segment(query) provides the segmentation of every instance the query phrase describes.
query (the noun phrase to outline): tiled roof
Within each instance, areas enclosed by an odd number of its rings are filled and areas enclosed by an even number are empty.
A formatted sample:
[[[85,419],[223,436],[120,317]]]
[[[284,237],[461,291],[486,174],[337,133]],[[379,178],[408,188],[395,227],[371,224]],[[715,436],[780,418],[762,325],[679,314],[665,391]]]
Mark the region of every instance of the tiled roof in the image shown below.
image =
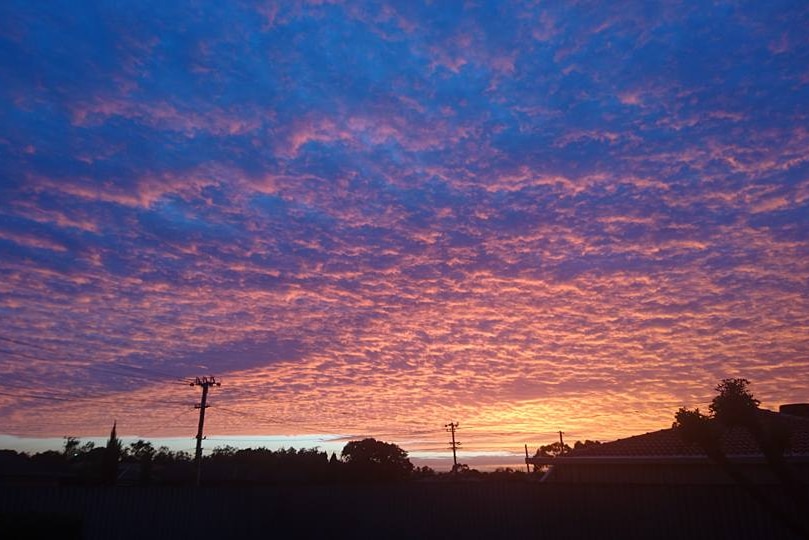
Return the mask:
[[[566,458],[588,458],[681,457],[700,457],[706,455],[697,444],[684,442],[676,429],[665,429],[607,443],[574,450],[564,456]],[[809,456],[809,418],[782,414],[763,410],[759,412],[761,422],[765,428],[779,423],[788,427],[791,433],[785,454],[790,455]],[[722,449],[727,456],[761,456],[761,450],[747,429],[742,427],[725,428],[718,424],[720,431],[720,438]]]

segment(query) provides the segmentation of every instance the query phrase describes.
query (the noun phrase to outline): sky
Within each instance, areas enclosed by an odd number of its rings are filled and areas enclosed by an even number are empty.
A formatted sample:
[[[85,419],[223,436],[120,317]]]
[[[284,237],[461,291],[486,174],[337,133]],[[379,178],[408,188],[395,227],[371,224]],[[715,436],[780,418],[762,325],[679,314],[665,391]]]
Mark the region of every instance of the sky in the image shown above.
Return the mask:
[[[464,458],[519,455],[558,438],[611,440],[670,426],[678,407],[706,406],[722,377],[746,377],[765,408],[809,399],[809,8],[805,2],[379,1],[53,1],[5,0],[0,9],[0,436],[27,444],[65,436],[104,437],[115,420],[122,436],[178,440],[192,448],[201,390],[188,384],[196,376],[216,376],[223,386],[210,389],[205,448],[265,438],[306,447],[370,437],[397,443],[416,457],[448,457],[446,423],[458,422]]]

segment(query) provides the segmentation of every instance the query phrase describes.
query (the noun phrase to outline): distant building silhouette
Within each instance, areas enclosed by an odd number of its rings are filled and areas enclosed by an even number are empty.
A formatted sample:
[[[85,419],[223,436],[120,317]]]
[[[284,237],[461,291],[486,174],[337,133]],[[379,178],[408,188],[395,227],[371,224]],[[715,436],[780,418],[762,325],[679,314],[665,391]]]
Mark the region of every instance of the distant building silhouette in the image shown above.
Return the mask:
[[[730,484],[734,481],[709,458],[699,444],[685,442],[676,429],[670,428],[601,444],[572,450],[568,453],[555,457],[541,455],[525,458],[528,465],[551,466],[543,479],[549,482],[591,483],[706,484]],[[789,434],[784,453],[785,459],[801,482],[809,484],[809,407],[786,405],[778,412],[763,410],[757,411],[760,423],[768,430],[786,429]],[[778,480],[772,473],[760,448],[749,431],[743,426],[728,427],[712,419],[716,424],[722,452],[732,461],[738,464],[752,481],[759,484],[776,484]]]

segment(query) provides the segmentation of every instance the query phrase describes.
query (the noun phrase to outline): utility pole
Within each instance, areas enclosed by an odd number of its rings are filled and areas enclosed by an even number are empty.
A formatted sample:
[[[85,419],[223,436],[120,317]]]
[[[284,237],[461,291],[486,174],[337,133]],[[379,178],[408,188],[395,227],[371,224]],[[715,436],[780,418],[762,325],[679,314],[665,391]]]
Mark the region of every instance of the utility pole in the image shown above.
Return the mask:
[[[526,472],[530,474],[530,468],[528,460],[529,460],[529,456],[527,444],[525,444],[525,458],[526,468]]]
[[[451,440],[450,447],[453,453],[453,460],[454,464],[453,468],[453,472],[457,472],[457,459],[456,450],[461,446],[461,442],[456,442],[455,438],[455,434],[456,430],[460,425],[456,422],[450,422],[449,424],[445,424],[446,431],[451,433]]]
[[[208,391],[211,386],[221,386],[220,382],[216,381],[215,377],[196,377],[194,381],[189,386],[198,386],[202,387],[202,394],[200,404],[194,406],[200,410],[199,417],[198,429],[196,437],[196,444],[195,461],[197,473],[196,474],[196,485],[199,486],[201,482],[202,448],[202,444],[205,414],[205,409],[208,407],[207,400]]]
[[[563,437],[563,433],[561,430],[557,433],[559,433],[560,449],[560,455],[563,454],[564,454],[564,446]]]

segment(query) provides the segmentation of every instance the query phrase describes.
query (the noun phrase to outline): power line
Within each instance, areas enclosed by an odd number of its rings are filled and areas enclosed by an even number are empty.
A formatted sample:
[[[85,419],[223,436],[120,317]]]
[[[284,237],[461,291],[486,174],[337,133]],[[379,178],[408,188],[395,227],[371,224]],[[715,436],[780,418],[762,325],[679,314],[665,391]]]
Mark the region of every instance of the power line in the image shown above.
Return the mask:
[[[4,386],[9,386],[16,389],[34,392],[38,395],[53,396],[61,398],[69,398],[78,400],[91,401],[103,400],[114,397],[114,401],[108,402],[116,403],[130,399],[142,403],[142,400],[139,400],[125,396],[115,395],[109,393],[105,393],[98,395],[85,393],[83,394],[74,394],[60,393],[42,389],[39,385],[35,387],[14,382],[4,382]],[[171,400],[166,400],[150,399],[150,403],[158,403],[174,405],[182,404],[186,404],[186,402]]]
[[[53,361],[48,360],[35,356],[20,352],[7,349],[0,349],[0,353],[1,353],[13,356],[40,361],[49,362]]]
[[[76,367],[127,378],[140,378],[152,382],[156,379],[152,376],[141,373],[124,373],[114,370],[115,367],[140,371],[149,371],[142,368],[137,368],[132,366],[118,365],[111,365],[99,366],[95,364],[83,362],[75,360],[59,359],[49,359],[20,352],[6,349],[0,349],[0,353],[15,357],[23,358],[40,362],[50,365],[58,364],[64,366]],[[183,384],[187,384],[190,379],[185,379],[179,378],[173,375],[165,375]]]
[[[150,417],[138,416],[127,419],[124,426],[125,430],[134,434],[126,437],[138,437],[143,438],[151,436],[155,432],[163,429],[171,424],[184,415],[195,410],[192,406],[185,408],[178,414],[167,420],[161,422],[161,418],[165,418],[165,415],[149,416]],[[63,421],[52,420],[50,414],[41,419],[37,419],[34,423],[30,420],[22,420],[18,423],[24,424],[22,431],[29,432],[37,432],[42,431],[42,428],[59,428],[59,431],[70,431],[72,428]],[[82,422],[85,426],[91,423],[96,424],[96,420],[85,420]],[[185,439],[187,437],[169,435],[164,437],[170,438]],[[18,424],[5,425],[6,430]],[[103,414],[108,412],[106,409]]]
[[[77,395],[61,394],[50,392],[46,392],[33,388],[7,382],[3,384],[19,390],[33,391],[34,393],[27,392],[19,393],[0,392],[0,394],[15,397],[22,398],[41,399],[57,401],[83,401],[119,405],[127,402],[134,403],[143,403],[143,401],[125,397],[117,397],[114,399],[108,399],[109,395],[96,396],[86,395]],[[167,400],[153,400],[149,402],[171,405],[186,405],[186,402]]]
[[[334,426],[328,424],[322,423],[303,422],[293,418],[271,418],[252,412],[241,411],[219,405],[217,402],[209,405],[219,411],[236,416],[255,419],[268,424],[292,426],[305,430],[314,431],[334,431]],[[385,432],[374,432],[367,435],[377,437],[389,437],[393,438],[408,437],[417,437],[423,435],[431,435],[435,433],[434,429],[407,429],[403,430],[389,430]],[[355,434],[345,438],[360,438],[366,435],[356,430],[352,429]]]
[[[149,373],[176,380],[187,384],[193,380],[187,377],[183,378],[173,374],[152,368],[145,368],[141,366],[134,366],[123,364],[119,364],[100,366],[90,363],[65,358],[59,359],[48,359],[16,351],[11,351],[7,349],[0,349],[2,353],[13,355],[49,363],[57,363],[82,367],[87,369],[105,372],[127,377],[136,376],[152,378],[141,373],[137,375],[132,374],[124,375],[120,373],[115,373],[112,368],[117,368]],[[39,345],[21,340],[0,336],[0,340],[18,345],[30,347],[50,352],[61,353],[56,349]]]
[[[234,437],[206,437],[205,441],[218,441],[225,442],[229,441],[236,442],[293,442],[288,440],[292,438],[304,441],[329,442],[331,440],[321,437],[289,436],[284,439],[278,436],[262,438],[243,438],[236,436]]]
[[[34,390],[34,392],[4,392],[0,391],[0,395],[5,395],[11,397],[63,402],[73,402],[77,401],[124,406],[135,402],[142,403],[141,401],[130,398],[122,398],[108,399],[108,396],[82,396],[48,393],[30,388],[8,383],[22,390]],[[318,426],[311,424],[303,426],[293,421],[268,418],[254,413],[250,413],[216,405],[207,404],[206,408],[213,406],[224,413],[245,418],[257,419],[266,424],[296,426],[300,429],[322,432],[329,432],[334,431],[333,427],[324,425]],[[384,434],[374,433],[374,436],[389,435],[393,437],[405,436],[409,437],[431,433],[425,429],[424,431],[412,431],[390,432]],[[190,405],[186,402],[170,400],[156,400],[152,399],[149,403],[157,403],[171,405]],[[358,438],[362,435],[357,435],[343,438]],[[199,408],[198,404],[195,408]]]
[[[163,429],[173,423],[181,417],[186,414],[195,409],[195,407],[189,407],[188,409],[184,409],[179,413],[166,422],[162,424],[158,427],[148,431],[142,435],[145,437],[147,437]]]
[[[240,417],[256,419],[267,424],[279,426],[288,426],[307,431],[326,432],[335,432],[334,427],[326,424],[319,424],[308,422],[304,425],[300,421],[293,419],[273,419],[253,413],[250,413],[222,407],[222,406],[215,404],[210,405],[220,411]],[[393,437],[418,435],[419,433],[407,432],[400,432],[376,433],[372,436],[377,437],[392,435]],[[334,433],[342,438],[349,438],[353,439],[365,437],[361,434],[346,436],[336,433]],[[420,433],[434,433],[434,430],[426,431]]]
[[[247,419],[251,418],[276,425],[285,425],[294,426],[298,428],[309,432],[314,431],[320,434],[334,434],[334,438],[322,438],[323,441],[332,442],[354,440],[365,438],[371,436],[378,438],[382,437],[395,439],[400,438],[411,438],[415,436],[435,434],[435,430],[390,431],[386,433],[359,434],[345,435],[336,432],[333,426],[322,425],[318,427],[310,423],[306,427],[294,422],[267,418],[254,413],[243,412],[228,408],[215,404],[211,404],[210,406],[225,414]],[[288,435],[292,437],[300,438],[300,435]],[[205,440],[214,440],[207,436]],[[256,439],[260,441],[264,439]]]
[[[27,346],[48,351],[57,352],[53,349],[44,347],[40,345],[29,343],[19,340],[0,336],[0,341],[4,341],[20,345]]]
[[[284,424],[285,422],[281,420],[268,418],[254,413],[249,413],[228,408],[218,405],[214,404],[209,406],[215,407],[218,410],[222,411],[226,413],[243,417],[257,419],[263,422],[270,424]]]
[[[20,397],[26,397],[34,399],[41,399],[59,401],[71,401],[75,398],[64,398],[49,396],[27,395],[21,396],[17,394],[14,394],[6,392],[0,391],[0,395],[2,395],[19,398]]]
[[[0,349],[2,353],[48,363],[58,363],[66,365],[72,365],[86,369],[109,373],[119,376],[135,378],[139,377],[153,381],[145,373],[157,373],[178,381],[189,381],[157,370],[127,365],[118,365],[100,366],[67,359],[55,360],[40,357],[21,352]],[[122,405],[127,399],[117,398],[113,402],[105,396],[82,396],[46,393],[39,391],[16,394],[4,392],[0,394],[12,397],[68,402],[73,400]],[[296,426],[300,429],[331,432],[335,431],[333,425],[310,423],[306,426],[302,426],[297,419],[289,418],[285,419],[269,418],[220,406],[219,409],[230,414],[257,419],[267,424]],[[52,352],[59,352],[54,349],[16,339],[0,336],[0,341],[6,342]],[[412,437],[431,433],[433,430],[416,430],[414,431],[392,431],[385,435],[393,437]],[[164,401],[150,400],[151,403],[162,403],[176,405],[185,405],[185,403],[174,401]],[[455,450],[460,447],[460,443],[455,441],[453,432],[453,455],[456,465],[457,461]],[[201,403],[195,408],[200,408],[200,416],[204,418],[204,412],[204,408]],[[177,383],[196,385],[196,380],[194,383],[182,382]],[[131,372],[121,373],[120,370],[130,370]],[[374,433],[377,437],[383,434]],[[24,388],[30,390],[35,390],[31,388]]]
[[[141,418],[137,418],[127,422],[128,430],[145,430],[140,434],[136,434],[132,436],[126,435],[127,438],[135,437],[144,438],[152,436],[156,432],[161,430],[167,427],[181,417],[196,409],[190,406],[169,419],[155,427],[152,420]],[[37,427],[48,426],[54,426],[63,427],[66,425],[62,422],[37,422]],[[144,426],[144,421],[149,423]]]

